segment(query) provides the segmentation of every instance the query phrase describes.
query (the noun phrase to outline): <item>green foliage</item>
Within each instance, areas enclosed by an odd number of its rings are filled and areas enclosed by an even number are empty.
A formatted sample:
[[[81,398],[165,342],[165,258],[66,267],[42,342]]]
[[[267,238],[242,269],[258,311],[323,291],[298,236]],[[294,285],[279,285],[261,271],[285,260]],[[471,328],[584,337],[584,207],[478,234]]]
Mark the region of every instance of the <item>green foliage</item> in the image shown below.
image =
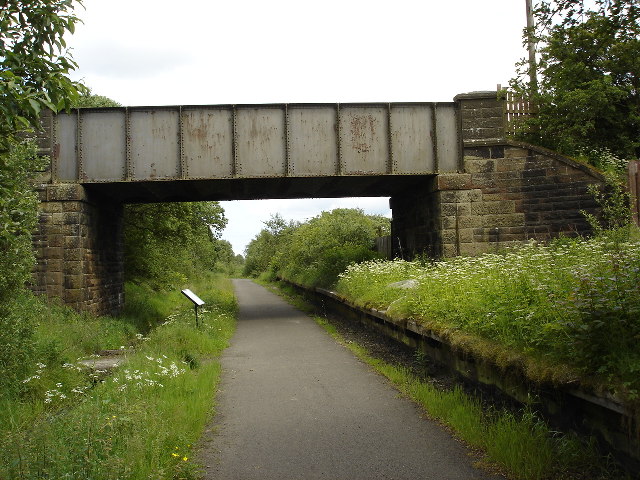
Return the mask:
[[[178,290],[173,290],[164,292],[160,295],[146,283],[141,283],[125,282],[125,304],[122,315],[133,323],[139,332],[145,334],[149,332],[171,313],[173,306],[177,301],[181,294]]]
[[[20,289],[14,298],[6,300],[3,304],[2,328],[0,328],[0,397],[30,398],[52,386],[67,374],[60,367],[67,362],[75,362],[78,357],[87,356],[99,350],[107,348],[117,348],[128,343],[134,336],[136,330],[127,318],[114,319],[109,317],[96,318],[86,314],[80,314],[67,307],[45,303],[44,299],[37,297],[29,291]],[[26,384],[20,381],[36,374],[38,362],[49,367],[37,382]]]
[[[570,155],[577,155],[586,150],[606,150],[621,158],[636,158],[640,151],[640,7],[638,0],[595,0],[591,2],[576,0],[540,0],[535,10],[536,28],[534,36],[541,48],[538,64],[539,89],[531,92],[526,74],[530,68],[525,60],[521,65],[520,77],[512,81],[512,87],[538,105],[538,114],[527,121],[522,135],[525,140],[557,150]]]
[[[366,215],[359,209],[336,209],[330,212],[325,212],[299,225],[287,224],[278,216],[274,217],[246,249],[245,274],[256,275],[266,271],[305,285],[329,287],[334,284],[338,276],[349,264],[379,257],[373,249],[375,238],[389,231],[389,219],[380,216]]]
[[[15,295],[16,290],[22,287],[29,277],[34,261],[31,242],[31,233],[35,227],[37,220],[37,195],[32,189],[29,181],[33,175],[32,169],[36,167],[41,168],[45,163],[35,155],[37,151],[34,142],[13,140],[8,145],[8,151],[0,153],[0,250],[2,254],[0,258],[0,315],[2,315],[2,306],[5,301]]]
[[[121,107],[121,104],[105,96],[100,95],[92,94],[90,89],[87,88],[82,92],[75,101],[73,105],[74,108],[91,108],[114,107]]]
[[[220,242],[219,236],[227,222],[222,207],[216,202],[172,203],[129,205],[125,208],[125,275],[127,280],[139,283],[146,282],[156,289],[171,289],[182,285],[197,272],[205,270],[213,271],[220,259],[229,256],[228,246]]]
[[[582,213],[586,218],[595,234],[600,237],[605,237],[614,240],[628,241],[631,237],[634,227],[630,209],[631,199],[629,193],[618,177],[615,173],[605,173],[606,183],[604,186],[594,185],[589,185],[589,192],[593,195],[601,210],[601,213],[599,217],[583,211]]]
[[[27,363],[32,370],[21,384],[25,392],[20,396],[0,395],[0,479],[72,478],[77,479],[155,478],[196,479],[198,468],[192,456],[192,447],[200,437],[211,412],[212,399],[221,370],[216,358],[226,345],[233,331],[236,306],[230,281],[208,276],[203,282],[192,286],[208,304],[202,311],[201,329],[194,328],[192,307],[181,298],[162,295],[161,302],[173,312],[147,337],[137,336],[135,350],[127,348],[126,365],[99,381],[77,364],[75,356],[70,363],[62,364],[62,357],[47,363],[37,360]],[[59,339],[68,329],[77,330],[84,319],[71,311],[65,321],[48,326],[48,333]],[[112,319],[95,320],[88,328],[100,332],[99,322],[118,322]],[[42,353],[48,348],[44,336],[37,341],[45,346],[37,347]],[[116,336],[111,335],[112,339],[101,343],[103,347],[112,347]],[[57,349],[61,356],[76,355],[63,349]]]
[[[28,307],[40,310],[37,303],[21,290],[28,279],[34,262],[31,241],[31,233],[37,221],[37,197],[29,184],[34,173],[45,165],[37,156],[35,143],[24,139],[24,132],[38,129],[40,112],[46,107],[56,111],[70,106],[81,87],[66,76],[76,67],[66,51],[63,36],[66,32],[73,32],[77,19],[73,14],[74,6],[72,0],[36,0],[27,2],[11,0],[0,4],[0,322],[0,392],[14,392],[17,388],[17,379],[24,373],[27,360],[33,357],[35,350],[34,341],[36,318]]]
[[[605,148],[601,148],[592,150],[584,149],[580,150],[576,159],[592,165],[604,173],[609,177],[615,177],[618,183],[626,181],[628,161],[615,155]]]
[[[640,242],[618,242],[614,249],[607,239],[598,238],[587,241],[563,239],[548,246],[532,244],[498,254],[486,254],[476,258],[458,257],[429,265],[406,261],[370,262],[350,266],[340,279],[337,286],[337,291],[358,304],[378,308],[395,317],[414,318],[443,335],[465,342],[464,334],[483,338],[488,342],[480,353],[500,363],[514,353],[539,359],[542,363],[569,365],[587,377],[596,376],[631,399],[640,389],[637,373],[640,368],[640,353],[637,340],[640,334]],[[417,285],[411,291],[392,287],[392,283],[413,278]],[[562,382],[562,368],[537,373]]]
[[[214,243],[216,259],[216,271],[221,272],[230,278],[241,277],[245,263],[243,255],[236,255],[233,250],[231,243],[225,240],[216,240]]]
[[[2,310],[0,334],[0,391],[9,394],[14,394],[20,390],[20,381],[27,377],[28,365],[34,362],[35,347],[34,338],[34,331],[36,324],[36,317],[42,310],[42,306],[20,290],[18,295],[12,299],[5,298],[2,303]]]
[[[76,65],[66,48],[64,36],[67,32],[73,33],[78,19],[74,14],[75,2],[71,0],[34,0],[30,1],[10,0],[2,3],[0,7],[0,99],[0,144],[4,150],[7,146],[7,138],[19,130],[30,129],[38,129],[40,113],[45,107],[55,111],[71,107],[79,93],[84,87],[68,78],[69,73],[75,69]]]
[[[281,276],[305,285],[329,287],[335,283],[339,274],[350,264],[376,258],[380,256],[373,250],[376,236],[388,229],[389,220],[380,216],[365,215],[360,209],[336,209],[330,212],[325,212],[296,228],[286,245],[281,248],[274,260],[275,267]]]
[[[76,67],[65,48],[64,33],[69,32],[73,33],[75,24],[78,20],[73,13],[74,5],[71,0],[36,0],[27,2],[11,0],[0,4],[0,250],[3,254],[0,260],[0,309],[7,297],[11,297],[26,281],[33,263],[30,235],[37,219],[37,197],[31,190],[30,182],[33,172],[42,168],[45,163],[37,157],[35,143],[19,138],[19,131],[38,130],[40,112],[45,107],[55,111],[70,107],[83,87],[66,77]]]
[[[32,249],[31,232],[35,227],[37,219],[37,196],[30,186],[31,169],[35,166],[42,166],[43,162],[37,159],[35,143],[31,141],[18,141],[14,139],[8,143],[8,149],[0,153],[0,253],[0,323],[0,391],[16,390],[18,380],[24,377],[26,361],[32,358],[34,351],[34,330],[36,326],[36,315],[41,309],[24,290],[24,285],[29,279],[35,261]]]
[[[257,276],[269,270],[272,261],[281,246],[287,243],[287,239],[299,224],[292,222],[287,223],[279,214],[275,214],[269,220],[265,222],[265,227],[247,246],[245,250],[245,263],[243,271],[244,275],[251,276]]]

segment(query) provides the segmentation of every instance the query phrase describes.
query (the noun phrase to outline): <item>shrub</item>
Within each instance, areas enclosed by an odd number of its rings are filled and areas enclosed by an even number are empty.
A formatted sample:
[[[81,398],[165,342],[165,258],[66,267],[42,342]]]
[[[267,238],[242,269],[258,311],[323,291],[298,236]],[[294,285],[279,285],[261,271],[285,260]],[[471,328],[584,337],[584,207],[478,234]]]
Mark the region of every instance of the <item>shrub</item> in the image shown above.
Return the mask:
[[[376,236],[389,229],[389,220],[381,216],[365,215],[360,209],[336,209],[330,212],[325,212],[298,226],[291,233],[278,247],[276,255],[272,258],[271,267],[277,274],[290,280],[310,286],[330,287],[334,285],[340,272],[344,270],[349,264],[380,257],[373,249]]]
[[[37,195],[33,192],[31,184],[32,169],[44,165],[36,156],[37,151],[35,143],[29,140],[21,141],[13,140],[8,142],[9,150],[0,153],[0,253],[0,351],[0,391],[17,389],[16,379],[24,378],[25,363],[33,354],[33,336],[35,325],[35,314],[41,307],[24,291],[24,284],[28,281],[35,260],[32,250],[31,233],[37,221]]]

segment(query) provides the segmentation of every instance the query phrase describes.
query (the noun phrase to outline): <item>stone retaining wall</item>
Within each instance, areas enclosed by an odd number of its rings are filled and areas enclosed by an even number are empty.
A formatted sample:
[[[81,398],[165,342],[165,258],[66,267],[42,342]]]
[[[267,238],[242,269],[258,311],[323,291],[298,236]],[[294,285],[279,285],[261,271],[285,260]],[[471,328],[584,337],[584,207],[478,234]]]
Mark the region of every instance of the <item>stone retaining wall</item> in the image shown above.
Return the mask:
[[[598,206],[587,188],[592,184],[603,184],[604,179],[594,171],[552,152],[536,147],[506,141],[499,145],[490,145],[466,147],[464,161],[465,172],[454,176],[442,175],[438,176],[438,189],[441,205],[442,254],[447,257],[456,254],[477,254],[532,239],[546,241],[561,235],[570,236],[582,235],[590,232],[590,227],[582,211],[598,214]]]

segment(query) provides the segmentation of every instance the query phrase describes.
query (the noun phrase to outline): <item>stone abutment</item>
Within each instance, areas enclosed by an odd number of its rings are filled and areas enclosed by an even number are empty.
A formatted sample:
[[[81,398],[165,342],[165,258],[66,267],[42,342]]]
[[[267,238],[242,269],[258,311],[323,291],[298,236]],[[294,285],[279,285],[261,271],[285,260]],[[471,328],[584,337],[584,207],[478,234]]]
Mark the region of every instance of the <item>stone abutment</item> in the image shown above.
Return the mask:
[[[474,255],[495,250],[530,240],[545,241],[562,236],[574,236],[589,233],[590,227],[582,212],[597,214],[599,209],[588,189],[590,184],[604,184],[604,178],[596,171],[571,159],[542,148],[506,139],[502,103],[494,92],[462,95],[456,98],[461,124],[463,148],[462,168],[459,173],[439,174],[425,184],[423,189],[391,197],[393,253],[395,257],[412,258],[419,254],[434,257],[447,257],[459,255]]]
[[[98,315],[119,313],[124,303],[124,272],[122,214],[122,205],[110,203],[106,200],[91,197],[83,186],[78,184],[44,184],[38,190],[40,203],[39,224],[33,237],[37,260],[37,264],[34,274],[33,290],[50,298],[59,298],[63,304]]]

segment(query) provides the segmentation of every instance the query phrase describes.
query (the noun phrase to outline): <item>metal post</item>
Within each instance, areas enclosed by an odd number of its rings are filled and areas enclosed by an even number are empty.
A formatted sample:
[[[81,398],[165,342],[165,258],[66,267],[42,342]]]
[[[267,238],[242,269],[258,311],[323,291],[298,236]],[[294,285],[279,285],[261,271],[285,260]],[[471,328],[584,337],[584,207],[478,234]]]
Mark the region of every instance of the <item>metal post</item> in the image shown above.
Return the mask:
[[[198,306],[204,305],[206,303],[201,299],[189,289],[182,289],[181,293],[191,300],[194,305],[195,312],[196,326],[197,327],[199,326],[198,317]]]

